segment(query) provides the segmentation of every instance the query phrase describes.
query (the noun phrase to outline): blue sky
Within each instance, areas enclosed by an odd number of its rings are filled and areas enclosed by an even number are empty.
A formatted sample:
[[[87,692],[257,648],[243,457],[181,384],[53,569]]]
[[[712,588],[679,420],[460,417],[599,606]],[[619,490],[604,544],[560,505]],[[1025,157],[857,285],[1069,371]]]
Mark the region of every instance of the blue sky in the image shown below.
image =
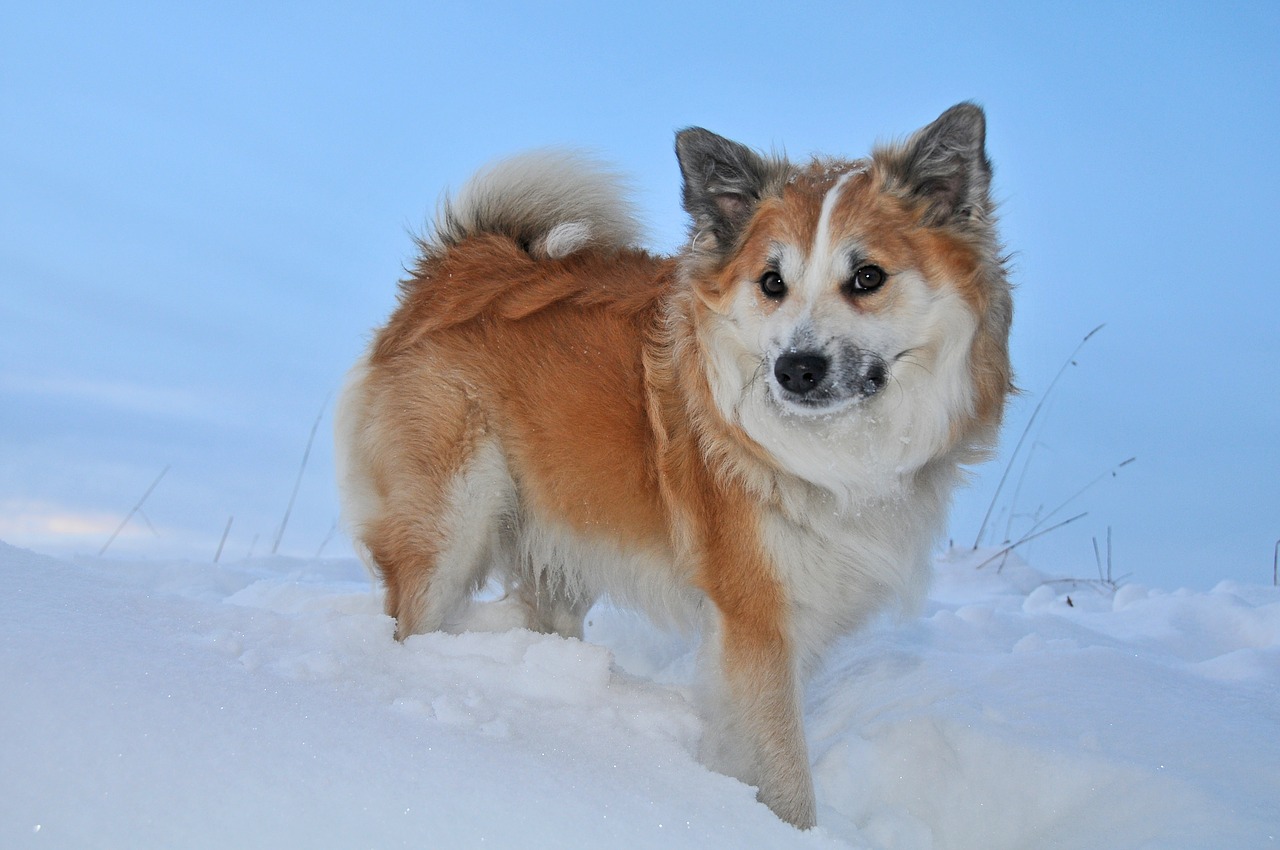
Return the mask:
[[[1046,572],[1096,574],[1092,541],[1112,529],[1115,572],[1147,585],[1208,588],[1221,579],[1270,581],[1272,548],[1280,533],[1280,302],[1273,256],[1280,191],[1280,5],[1220,3],[851,3],[463,4],[155,4],[9,4],[0,16],[0,540],[49,552],[95,552],[161,470],[170,470],[110,550],[114,555],[211,557],[231,516],[225,558],[271,549],[314,419],[326,411],[280,551],[300,555],[349,551],[330,531],[337,516],[326,401],[394,300],[395,283],[440,192],[491,159],[532,146],[560,143],[592,148],[633,176],[656,249],[674,250],[684,231],[671,133],[694,123],[760,148],[862,155],[873,142],[909,133],[960,99],[983,103],[1018,295],[1012,350],[1024,395],[1011,408],[1003,453],[958,500],[951,533],[970,545],[1020,430],[1064,359],[1092,327],[1104,323],[1045,404],[996,510],[995,539],[1020,532],[1126,457],[1138,460],[1085,492],[1058,516],[1089,516],[1028,546],[1029,557]]]

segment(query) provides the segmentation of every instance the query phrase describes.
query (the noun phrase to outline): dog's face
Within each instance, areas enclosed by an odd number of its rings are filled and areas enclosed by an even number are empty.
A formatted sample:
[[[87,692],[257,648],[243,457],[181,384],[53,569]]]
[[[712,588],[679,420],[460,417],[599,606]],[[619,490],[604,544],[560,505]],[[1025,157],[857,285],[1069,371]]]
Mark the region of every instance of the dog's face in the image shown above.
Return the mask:
[[[792,176],[779,198],[763,201],[727,271],[732,294],[720,311],[739,332],[740,342],[758,358],[758,371],[752,378],[763,383],[778,413],[790,416],[831,417],[870,402],[898,378],[899,365],[925,344],[932,294],[919,270],[919,261],[901,235],[910,225],[898,205],[877,197],[866,164],[853,163],[834,173],[813,169]]]
[[[884,479],[901,477],[972,437],[979,420],[996,417],[1009,381],[1007,357],[1008,293],[989,220],[988,169],[982,150],[981,111],[960,106],[901,147],[878,152],[867,161],[814,163],[802,168],[763,158],[699,129],[683,132],[676,145],[686,177],[685,202],[696,223],[684,270],[706,313],[701,329],[709,379],[720,413],[797,475],[837,491],[883,489]]]

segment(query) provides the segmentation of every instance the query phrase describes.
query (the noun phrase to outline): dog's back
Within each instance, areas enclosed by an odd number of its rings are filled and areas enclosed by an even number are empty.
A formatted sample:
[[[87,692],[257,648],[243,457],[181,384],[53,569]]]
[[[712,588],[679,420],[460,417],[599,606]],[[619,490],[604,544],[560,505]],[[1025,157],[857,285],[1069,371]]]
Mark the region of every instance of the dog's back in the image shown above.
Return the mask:
[[[622,590],[625,596],[655,595],[651,563],[669,563],[666,522],[656,486],[642,359],[672,277],[673,265],[631,247],[638,235],[618,179],[589,160],[565,153],[543,152],[503,163],[472,180],[455,200],[442,202],[434,234],[421,242],[421,257],[403,286],[400,306],[348,380],[338,414],[339,472],[346,520],[370,565],[387,586],[387,606],[401,636],[453,626],[471,592],[495,566],[528,607],[528,627],[580,635],[581,616],[602,589]],[[590,573],[582,563],[581,541],[591,541],[603,566]]]

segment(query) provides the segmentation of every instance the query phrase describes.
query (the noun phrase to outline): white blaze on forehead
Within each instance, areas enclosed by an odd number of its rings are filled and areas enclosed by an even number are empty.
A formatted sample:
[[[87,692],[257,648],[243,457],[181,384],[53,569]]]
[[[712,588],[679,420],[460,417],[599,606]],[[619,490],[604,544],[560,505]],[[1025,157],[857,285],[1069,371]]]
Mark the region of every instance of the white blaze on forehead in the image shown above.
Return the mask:
[[[851,170],[842,174],[824,197],[811,254],[815,259],[825,250],[830,250],[830,226],[832,213],[845,183],[855,174],[857,170]]]
[[[833,212],[846,182],[857,173],[856,169],[842,173],[824,195],[813,243],[802,274],[796,282],[806,301],[816,298],[824,289],[833,275],[832,264],[834,247],[832,243],[831,224]]]

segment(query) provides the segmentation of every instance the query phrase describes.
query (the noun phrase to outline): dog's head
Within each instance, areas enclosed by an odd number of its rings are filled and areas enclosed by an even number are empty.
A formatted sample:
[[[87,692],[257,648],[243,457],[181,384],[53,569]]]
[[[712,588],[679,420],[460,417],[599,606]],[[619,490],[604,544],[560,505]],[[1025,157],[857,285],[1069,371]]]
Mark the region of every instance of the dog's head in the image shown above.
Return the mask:
[[[868,160],[815,160],[803,167],[766,156],[699,128],[679,132],[676,147],[684,179],[684,205],[694,221],[681,269],[696,300],[696,327],[717,409],[788,468],[807,479],[840,490],[881,473],[901,478],[949,450],[980,451],[995,434],[1011,379],[1006,346],[1012,308],[989,197],[991,167],[985,153],[985,118],[979,106],[961,103],[901,144],[877,149]]]

